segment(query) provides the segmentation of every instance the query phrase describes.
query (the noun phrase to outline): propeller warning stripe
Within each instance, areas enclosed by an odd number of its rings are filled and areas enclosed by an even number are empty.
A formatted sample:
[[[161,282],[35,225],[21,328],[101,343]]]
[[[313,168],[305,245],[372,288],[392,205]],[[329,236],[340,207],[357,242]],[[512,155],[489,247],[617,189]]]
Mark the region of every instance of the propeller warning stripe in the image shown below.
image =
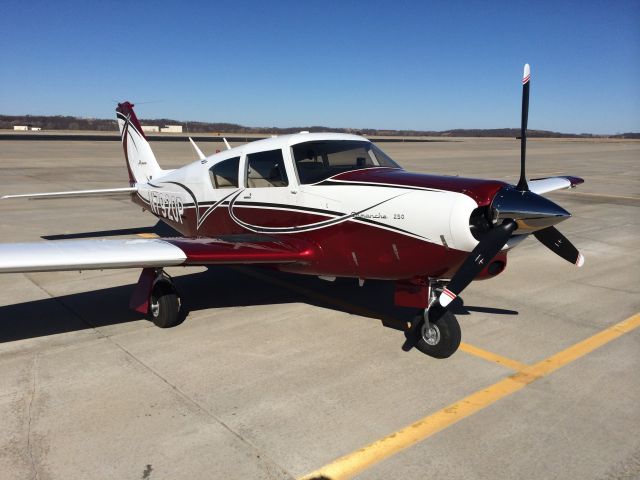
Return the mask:
[[[456,294],[455,294],[446,288],[444,288],[442,293],[443,293],[450,297],[452,300],[456,298]]]

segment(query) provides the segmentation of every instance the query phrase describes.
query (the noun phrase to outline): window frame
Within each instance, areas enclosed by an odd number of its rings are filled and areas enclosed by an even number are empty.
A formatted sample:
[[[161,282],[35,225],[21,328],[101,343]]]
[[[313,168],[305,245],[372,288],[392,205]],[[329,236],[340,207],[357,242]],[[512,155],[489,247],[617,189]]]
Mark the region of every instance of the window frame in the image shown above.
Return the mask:
[[[298,161],[297,163],[294,150],[298,147],[306,143],[327,142],[356,142],[371,145],[371,149],[366,151],[370,159],[373,152],[374,160],[381,164],[381,160],[376,154],[376,149],[381,151],[395,166],[379,165],[373,165],[345,171],[353,171],[371,168],[398,168],[403,169],[400,165],[381,149],[372,142],[364,139],[360,140],[326,139],[320,139],[318,140],[311,140],[299,142],[290,145],[289,152],[292,169],[294,170],[296,181],[300,187],[314,185],[342,172],[338,172],[322,180],[308,183],[304,183],[300,177]],[[321,159],[323,164],[327,167],[332,166],[325,151],[317,156],[318,159]]]
[[[216,162],[207,169],[209,178],[209,182],[211,186],[214,190],[218,190],[235,188],[236,189],[241,187],[241,178],[240,174],[242,163],[242,155],[237,155],[232,157],[226,158]],[[231,161],[237,159],[238,163],[238,167],[236,179],[236,185],[232,186],[223,186],[221,187],[217,186],[217,182],[215,179],[216,175],[213,171],[215,167],[225,162]]]
[[[292,182],[291,172],[288,164],[292,161],[287,156],[285,150],[281,147],[264,150],[258,150],[250,152],[245,152],[242,157],[240,169],[244,172],[242,176],[243,180],[243,187],[249,189],[293,188],[295,188],[295,181]],[[250,156],[271,152],[275,152],[279,150],[282,161],[282,169],[286,177],[286,185],[274,185],[253,187],[249,185],[249,178]]]

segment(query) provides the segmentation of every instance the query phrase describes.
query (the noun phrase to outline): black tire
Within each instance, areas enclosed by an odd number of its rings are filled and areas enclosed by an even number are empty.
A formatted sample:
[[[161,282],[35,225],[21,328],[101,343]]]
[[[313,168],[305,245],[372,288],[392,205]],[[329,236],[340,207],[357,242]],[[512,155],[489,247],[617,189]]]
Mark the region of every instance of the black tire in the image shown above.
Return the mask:
[[[176,290],[170,282],[165,280],[160,280],[154,285],[151,296],[150,301],[149,313],[151,321],[157,326],[161,328],[170,328],[182,323],[183,319],[180,314],[180,302]]]
[[[430,325],[423,321],[418,333],[418,340],[416,344],[416,348],[427,355],[440,359],[450,357],[458,348],[461,341],[461,332],[459,324],[454,314],[439,306],[435,306],[430,309],[429,313]],[[436,329],[429,332],[429,328]]]

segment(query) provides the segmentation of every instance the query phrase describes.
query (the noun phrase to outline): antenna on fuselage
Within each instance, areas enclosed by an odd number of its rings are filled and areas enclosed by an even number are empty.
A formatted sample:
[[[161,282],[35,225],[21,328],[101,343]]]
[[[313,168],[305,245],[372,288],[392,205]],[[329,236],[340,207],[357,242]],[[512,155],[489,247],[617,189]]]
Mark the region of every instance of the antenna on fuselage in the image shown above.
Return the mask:
[[[191,137],[188,137],[200,160],[204,160],[206,157],[196,144]]]
[[[223,140],[228,150],[232,149],[231,148],[231,146],[230,145],[226,139],[226,138],[223,137]]]

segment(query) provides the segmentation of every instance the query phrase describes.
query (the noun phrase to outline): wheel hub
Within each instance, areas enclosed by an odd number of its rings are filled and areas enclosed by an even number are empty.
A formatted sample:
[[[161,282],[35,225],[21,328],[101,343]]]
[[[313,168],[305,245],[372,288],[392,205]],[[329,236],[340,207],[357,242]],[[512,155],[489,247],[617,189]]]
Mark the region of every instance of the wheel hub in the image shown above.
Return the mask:
[[[433,346],[437,345],[440,341],[441,337],[440,331],[437,325],[432,323],[425,322],[422,327],[422,336],[424,341],[429,345]]]
[[[158,300],[152,297],[150,307],[151,313],[154,318],[157,318],[159,314],[159,309],[160,309]]]

